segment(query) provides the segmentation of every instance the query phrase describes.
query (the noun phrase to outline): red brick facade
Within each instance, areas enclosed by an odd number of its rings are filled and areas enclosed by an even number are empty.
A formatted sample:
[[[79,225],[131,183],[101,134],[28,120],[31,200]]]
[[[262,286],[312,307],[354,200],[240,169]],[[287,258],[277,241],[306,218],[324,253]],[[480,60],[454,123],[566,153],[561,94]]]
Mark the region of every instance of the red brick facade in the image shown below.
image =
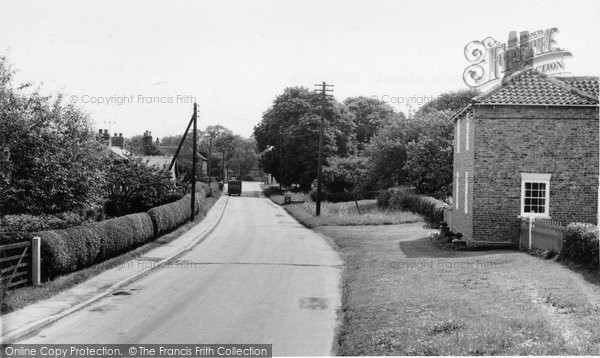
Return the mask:
[[[543,214],[553,219],[566,223],[578,221],[596,223],[598,210],[599,132],[598,105],[540,105],[490,104],[475,103],[455,117],[455,132],[453,198],[453,231],[462,233],[467,241],[491,244],[498,243],[516,243],[519,235],[519,224],[518,217],[522,212],[522,173],[533,173],[550,174],[548,212]],[[466,172],[469,177],[465,183]],[[465,185],[467,190],[465,199]]]

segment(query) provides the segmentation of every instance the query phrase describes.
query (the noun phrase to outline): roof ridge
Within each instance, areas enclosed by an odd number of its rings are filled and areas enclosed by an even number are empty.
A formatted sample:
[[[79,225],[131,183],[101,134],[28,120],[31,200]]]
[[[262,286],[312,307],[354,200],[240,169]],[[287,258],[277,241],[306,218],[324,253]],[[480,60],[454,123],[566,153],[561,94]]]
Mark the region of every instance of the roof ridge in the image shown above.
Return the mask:
[[[530,74],[546,81],[558,87],[563,90],[591,101],[595,104],[599,102],[597,97],[586,92],[562,80],[540,72],[532,68],[527,68],[516,72],[502,79],[501,83],[500,83],[487,91],[473,98],[471,103],[476,103],[480,102],[486,98],[492,97],[497,92],[507,87],[509,84],[525,75]]]

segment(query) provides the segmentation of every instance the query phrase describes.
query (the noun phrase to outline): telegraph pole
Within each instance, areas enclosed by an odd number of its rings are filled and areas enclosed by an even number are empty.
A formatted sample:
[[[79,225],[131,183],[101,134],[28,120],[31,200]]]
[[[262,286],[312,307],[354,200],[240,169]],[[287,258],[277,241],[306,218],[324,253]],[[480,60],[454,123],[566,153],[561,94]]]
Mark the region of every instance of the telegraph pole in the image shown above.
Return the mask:
[[[191,184],[191,208],[190,221],[194,221],[195,207],[195,202],[196,170],[197,148],[197,105],[198,104],[194,103],[193,108],[193,115],[192,119],[193,123],[193,132],[192,136],[193,140],[192,149],[192,163]]]
[[[316,216],[320,216],[321,208],[321,194],[322,184],[321,180],[323,157],[324,126],[325,111],[328,97],[327,92],[333,92],[332,85],[328,85],[324,80],[321,85],[315,84],[316,88],[315,91],[320,91],[321,97],[321,119],[319,141],[319,154],[318,158],[317,179],[317,191],[316,212]]]
[[[209,156],[207,165],[208,183],[208,184],[210,188],[211,180],[210,174],[211,172],[211,168],[212,150],[212,134],[210,134],[209,137]]]
[[[110,148],[112,145],[111,128],[111,124],[116,124],[116,122],[112,121],[104,121],[104,124],[108,124],[108,130],[109,140],[108,144]]]

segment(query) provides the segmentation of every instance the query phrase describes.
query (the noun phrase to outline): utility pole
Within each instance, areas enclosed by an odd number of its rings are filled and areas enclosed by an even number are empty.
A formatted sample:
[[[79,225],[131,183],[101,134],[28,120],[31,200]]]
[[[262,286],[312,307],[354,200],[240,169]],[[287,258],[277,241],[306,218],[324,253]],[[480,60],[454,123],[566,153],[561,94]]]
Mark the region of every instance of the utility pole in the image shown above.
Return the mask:
[[[111,128],[111,124],[116,124],[116,122],[112,121],[104,121],[104,124],[108,124],[108,126],[109,144],[108,144],[110,148],[112,145]]]
[[[332,85],[328,85],[324,80],[321,84],[314,84],[318,88],[314,91],[320,91],[321,97],[321,120],[319,140],[319,154],[318,158],[317,179],[317,191],[316,212],[316,216],[320,216],[321,208],[321,194],[322,184],[321,180],[323,157],[324,126],[325,111],[328,97],[327,92],[333,92]]]
[[[209,156],[207,165],[208,183],[209,187],[210,187],[211,181],[211,176],[210,178],[211,172],[211,168],[212,150],[212,132],[209,136]]]
[[[277,138],[278,138],[279,142],[278,140],[279,146],[278,144],[279,150],[279,189],[282,190],[283,172],[282,147],[282,138],[281,133],[279,133]]]
[[[193,123],[193,132],[192,139],[193,137],[192,152],[192,162],[191,185],[191,208],[190,221],[194,221],[195,207],[195,200],[196,172],[197,150],[197,103],[194,103],[193,108],[193,115],[192,119]]]

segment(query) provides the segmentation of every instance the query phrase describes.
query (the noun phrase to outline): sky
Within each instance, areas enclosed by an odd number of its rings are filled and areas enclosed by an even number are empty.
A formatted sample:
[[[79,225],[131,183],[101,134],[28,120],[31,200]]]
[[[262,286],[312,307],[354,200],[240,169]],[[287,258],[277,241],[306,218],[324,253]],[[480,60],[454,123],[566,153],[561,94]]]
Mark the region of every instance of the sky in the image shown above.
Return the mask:
[[[505,43],[510,31],[531,31],[556,27],[560,31],[556,37],[559,46],[571,51],[573,57],[565,59],[566,71],[574,75],[598,75],[600,60],[600,0],[539,1],[526,0],[480,1],[365,1],[153,1],[0,1],[0,55],[5,55],[17,71],[16,82],[36,82],[43,94],[65,93],[65,103],[74,103],[90,114],[97,128],[107,128],[128,137],[150,131],[155,137],[182,134],[191,116],[194,100],[198,103],[200,128],[218,123],[247,138],[277,95],[290,86],[312,87],[323,80],[334,85],[334,95],[338,101],[361,95],[385,100],[397,111],[408,111],[408,101],[414,108],[444,92],[468,88],[463,79],[463,72],[469,64],[463,53],[466,43],[490,37]]]

